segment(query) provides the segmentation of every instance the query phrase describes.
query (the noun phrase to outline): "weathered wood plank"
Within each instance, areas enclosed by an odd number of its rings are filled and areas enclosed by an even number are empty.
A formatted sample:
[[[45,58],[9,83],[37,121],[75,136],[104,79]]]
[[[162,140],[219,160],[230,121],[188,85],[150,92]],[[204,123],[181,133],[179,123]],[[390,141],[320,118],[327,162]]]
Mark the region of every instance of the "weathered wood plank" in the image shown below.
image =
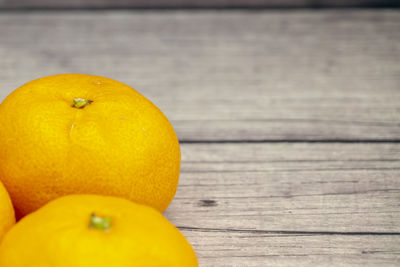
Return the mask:
[[[204,8],[251,7],[315,7],[378,7],[399,6],[399,2],[395,0],[167,0],[169,1],[161,0],[71,0],[67,1],[43,0],[0,0],[0,8],[174,8],[178,7],[191,8]]]
[[[182,173],[177,195],[164,215],[182,230],[194,247],[199,257],[200,266],[398,266],[400,262],[400,168],[400,144],[352,143],[347,144],[339,143],[320,144],[316,143],[263,143],[257,144],[182,144]]]
[[[259,231],[273,231],[354,232],[400,233],[400,144],[319,144],[280,143],[276,144],[182,144],[183,161],[180,184],[176,197],[170,207],[166,212],[166,216],[179,226],[203,229]]]
[[[0,13],[0,100],[23,82],[49,74],[78,72],[96,74],[115,78],[133,86],[156,103],[171,120],[181,140],[257,140],[382,139],[398,139],[400,134],[400,33],[400,16],[398,11],[347,11],[245,12],[147,12],[143,13],[118,11],[106,12],[56,12]]]
[[[279,235],[271,233],[244,233],[209,231],[193,231],[183,230],[184,234],[193,245],[199,258],[200,266],[305,266],[394,266],[400,266],[400,236],[376,236],[372,235],[354,236],[332,235],[284,234]]]

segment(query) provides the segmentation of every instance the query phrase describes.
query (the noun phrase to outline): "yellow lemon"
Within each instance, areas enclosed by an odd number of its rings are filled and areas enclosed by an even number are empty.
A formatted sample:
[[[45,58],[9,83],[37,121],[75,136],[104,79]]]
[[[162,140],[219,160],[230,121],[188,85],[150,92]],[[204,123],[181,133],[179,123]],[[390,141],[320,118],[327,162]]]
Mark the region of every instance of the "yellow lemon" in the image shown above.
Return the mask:
[[[114,80],[98,76],[79,74],[66,74],[45,77],[30,82],[17,89],[8,96],[0,106],[0,177],[8,191],[14,204],[17,214],[24,215],[37,209],[51,200],[67,194],[97,194],[121,197],[151,206],[162,212],[166,209],[175,194],[178,182],[180,165],[180,152],[178,139],[169,121],[156,106],[129,86]]]
[[[75,267],[144,267],[194,267],[198,266],[196,255],[184,236],[156,210],[150,207],[137,204],[121,198],[92,195],[70,195],[52,201],[37,211],[25,217],[12,228],[5,236],[0,246],[0,267]]]

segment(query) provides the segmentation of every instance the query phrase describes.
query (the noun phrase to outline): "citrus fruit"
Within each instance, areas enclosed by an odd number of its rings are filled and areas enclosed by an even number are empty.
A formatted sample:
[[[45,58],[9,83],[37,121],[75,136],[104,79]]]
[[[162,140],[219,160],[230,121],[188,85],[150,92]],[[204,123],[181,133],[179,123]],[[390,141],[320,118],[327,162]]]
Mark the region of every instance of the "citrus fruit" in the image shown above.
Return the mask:
[[[52,201],[38,210],[25,217],[14,226],[5,236],[0,246],[0,266],[5,267],[94,267],[129,267],[140,266],[175,267],[191,267],[198,266],[196,256],[192,248],[183,235],[155,209],[120,198],[95,195],[69,195]]]
[[[0,177],[8,191],[18,214],[24,215],[35,210],[51,200],[64,195],[76,193],[118,196],[151,206],[163,212],[172,200],[177,188],[180,164],[180,152],[178,139],[170,123],[158,108],[147,99],[129,86],[114,80],[98,76],[79,74],[65,74],[45,77],[30,82],[17,89],[8,96],[0,106]]]
[[[15,221],[14,210],[11,201],[7,192],[2,183],[0,181],[0,240],[1,240],[4,234],[14,225]]]

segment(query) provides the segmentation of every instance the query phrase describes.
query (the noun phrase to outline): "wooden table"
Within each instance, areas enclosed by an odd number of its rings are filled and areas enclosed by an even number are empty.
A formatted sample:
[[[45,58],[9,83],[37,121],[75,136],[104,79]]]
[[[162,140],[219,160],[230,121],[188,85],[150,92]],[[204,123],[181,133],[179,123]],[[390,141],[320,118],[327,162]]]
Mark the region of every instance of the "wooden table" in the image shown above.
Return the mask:
[[[179,189],[165,216],[182,230],[197,251],[201,266],[400,266],[400,12],[381,10],[201,11],[111,11],[103,10],[81,11],[4,11],[0,13],[0,98],[4,99],[11,91],[23,83],[45,75],[76,72],[107,76],[131,85],[158,105],[170,119],[181,141],[182,167]]]

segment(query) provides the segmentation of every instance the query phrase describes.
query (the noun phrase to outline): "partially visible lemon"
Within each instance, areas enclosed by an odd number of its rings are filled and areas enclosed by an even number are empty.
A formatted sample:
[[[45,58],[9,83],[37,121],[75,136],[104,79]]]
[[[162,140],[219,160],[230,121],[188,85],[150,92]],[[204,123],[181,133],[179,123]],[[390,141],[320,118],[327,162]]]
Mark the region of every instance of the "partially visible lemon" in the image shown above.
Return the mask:
[[[2,183],[0,181],[0,242],[4,235],[15,223],[15,219],[14,210],[11,201],[7,192]]]
[[[5,236],[0,246],[0,267],[7,267],[112,267],[153,267],[194,267],[198,266],[196,255],[192,248],[183,235],[157,211],[152,208],[134,203],[121,198],[91,195],[70,195],[52,201],[37,211],[25,217],[12,228]]]

